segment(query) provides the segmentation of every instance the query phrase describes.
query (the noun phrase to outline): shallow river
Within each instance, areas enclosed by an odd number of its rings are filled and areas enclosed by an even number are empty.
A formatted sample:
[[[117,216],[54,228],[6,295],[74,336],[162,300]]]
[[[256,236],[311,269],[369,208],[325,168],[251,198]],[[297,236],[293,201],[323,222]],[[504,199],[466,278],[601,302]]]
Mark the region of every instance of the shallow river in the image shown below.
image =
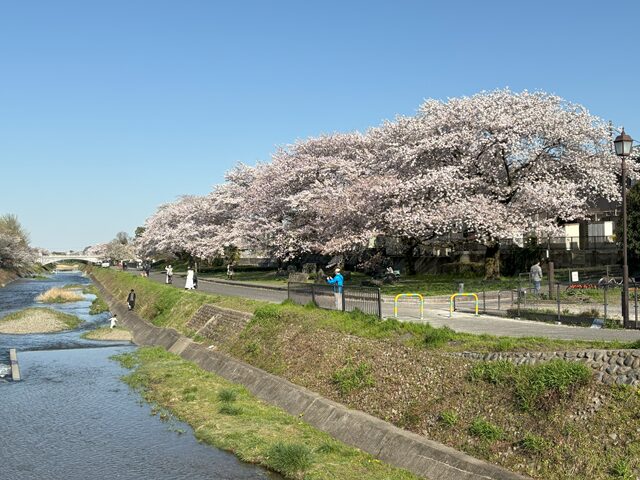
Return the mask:
[[[119,380],[127,371],[109,357],[118,353],[131,351],[136,347],[81,340],[79,336],[84,330],[107,323],[108,314],[93,316],[88,314],[89,301],[53,306],[76,315],[87,322],[79,331],[57,334],[27,335],[0,335],[0,352],[12,347],[17,348],[22,377],[22,382],[0,382],[0,478],[23,480],[147,479],[151,480],[250,479],[275,479],[280,477],[238,460],[234,455],[197,443],[190,427],[174,419],[162,422],[141,399]],[[88,279],[77,274],[57,274],[54,280],[19,280],[0,290],[0,316],[32,305],[37,294],[52,287],[73,283],[89,283]]]

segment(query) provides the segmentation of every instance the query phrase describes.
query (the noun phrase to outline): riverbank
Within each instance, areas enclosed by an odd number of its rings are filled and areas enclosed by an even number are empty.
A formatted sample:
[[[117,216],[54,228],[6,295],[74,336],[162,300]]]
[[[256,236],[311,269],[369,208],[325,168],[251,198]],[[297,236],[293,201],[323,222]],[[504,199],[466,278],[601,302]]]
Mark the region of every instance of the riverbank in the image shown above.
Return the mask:
[[[0,288],[2,288],[6,285],[19,277],[15,272],[2,269],[0,269]]]
[[[8,315],[0,319],[0,333],[9,334],[25,334],[46,333],[59,332],[76,328],[82,322],[78,317],[47,308],[28,308]]]
[[[640,399],[637,388],[596,383],[572,362],[562,360],[536,366],[514,365],[508,362],[476,362],[458,355],[465,350],[502,353],[511,352],[530,353],[607,347],[605,342],[565,342],[531,338],[519,339],[457,334],[449,329],[434,329],[427,326],[379,320],[364,315],[329,312],[290,305],[260,305],[251,321],[231,335],[221,335],[215,324],[209,333],[189,321],[195,312],[174,308],[194,301],[205,302],[200,293],[186,292],[138,281],[134,286],[149,296],[137,296],[143,313],[154,324],[170,324],[186,334],[219,350],[343,404],[391,422],[400,427],[515,471],[540,479],[611,478],[613,472],[637,476],[640,456],[640,433],[636,428]],[[132,277],[112,272],[100,272],[100,277],[120,295],[134,285]]]
[[[281,410],[257,399],[245,389],[209,372],[204,372],[194,364],[166,351],[159,347],[143,347],[134,352],[116,357],[124,367],[133,368],[132,373],[124,378],[125,382],[140,392],[147,401],[168,410],[193,428],[196,436],[202,442],[233,452],[245,461],[262,465],[291,479],[327,480],[331,479],[352,480],[368,479],[418,480],[411,473],[383,464],[370,455],[345,445]]]

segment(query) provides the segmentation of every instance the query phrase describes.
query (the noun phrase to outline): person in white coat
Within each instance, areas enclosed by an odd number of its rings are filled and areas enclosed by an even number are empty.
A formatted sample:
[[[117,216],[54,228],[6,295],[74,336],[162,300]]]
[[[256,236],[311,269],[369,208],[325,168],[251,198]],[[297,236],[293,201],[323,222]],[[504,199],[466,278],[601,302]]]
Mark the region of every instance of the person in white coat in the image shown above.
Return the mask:
[[[185,289],[189,290],[194,289],[194,271],[190,266],[187,271],[187,275],[185,285]]]

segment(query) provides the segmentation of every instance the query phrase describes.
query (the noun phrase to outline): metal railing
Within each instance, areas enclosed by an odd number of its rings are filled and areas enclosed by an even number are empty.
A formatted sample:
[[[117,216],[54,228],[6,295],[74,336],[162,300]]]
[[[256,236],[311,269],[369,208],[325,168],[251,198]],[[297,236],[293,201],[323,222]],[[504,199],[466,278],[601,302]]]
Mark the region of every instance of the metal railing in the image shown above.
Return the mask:
[[[334,287],[330,285],[292,282],[288,282],[287,286],[288,296],[289,300],[297,304],[304,305],[313,303],[319,307],[325,309],[343,311],[348,311],[359,310],[367,314],[375,315],[382,319],[382,311],[380,289],[371,287],[344,286],[341,292],[336,291]]]

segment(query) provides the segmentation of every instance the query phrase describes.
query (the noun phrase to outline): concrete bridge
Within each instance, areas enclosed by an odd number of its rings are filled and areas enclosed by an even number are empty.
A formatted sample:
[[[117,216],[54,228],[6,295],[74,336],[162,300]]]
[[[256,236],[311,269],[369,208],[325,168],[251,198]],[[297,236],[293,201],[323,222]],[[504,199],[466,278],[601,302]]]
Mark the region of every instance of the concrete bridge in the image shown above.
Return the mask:
[[[76,254],[67,254],[63,255],[40,255],[36,261],[42,265],[50,264],[67,260],[75,260],[84,262],[89,263],[96,263],[102,261],[99,257],[90,255]]]

